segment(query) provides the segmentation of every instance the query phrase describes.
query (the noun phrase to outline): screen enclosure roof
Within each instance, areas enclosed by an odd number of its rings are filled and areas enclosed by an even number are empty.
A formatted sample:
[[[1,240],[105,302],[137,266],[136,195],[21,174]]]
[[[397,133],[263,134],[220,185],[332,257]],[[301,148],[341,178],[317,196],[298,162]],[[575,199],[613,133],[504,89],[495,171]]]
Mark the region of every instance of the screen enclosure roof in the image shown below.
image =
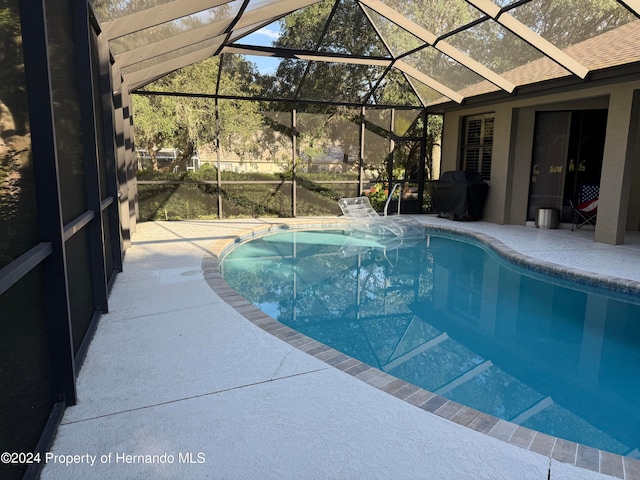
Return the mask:
[[[610,71],[640,64],[640,0],[232,0],[94,0],[94,13],[107,40],[114,60],[130,92],[135,91],[176,70],[214,56],[238,55],[255,64],[260,74],[272,80],[271,97],[295,100],[333,101],[366,105],[382,104],[384,88],[398,88],[405,92],[399,102],[409,106],[426,107],[449,103],[462,104],[468,98],[496,92],[511,96],[524,87],[562,78],[586,82],[594,72]]]

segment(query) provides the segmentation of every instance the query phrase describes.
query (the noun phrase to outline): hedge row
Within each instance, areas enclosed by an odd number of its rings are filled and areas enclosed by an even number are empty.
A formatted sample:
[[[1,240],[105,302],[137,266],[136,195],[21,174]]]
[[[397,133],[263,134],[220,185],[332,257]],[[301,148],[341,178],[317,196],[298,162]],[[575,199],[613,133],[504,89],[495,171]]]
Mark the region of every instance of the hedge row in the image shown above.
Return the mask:
[[[215,169],[196,172],[170,173],[142,171],[138,176],[138,180],[163,180],[195,182],[191,184],[138,185],[139,213],[140,221],[218,218],[218,190],[215,184],[194,183],[200,181],[216,181]],[[221,189],[223,217],[292,217],[292,183],[284,183],[292,177],[286,175],[246,174],[223,172],[222,181],[276,181],[281,183],[275,184],[244,184],[222,185]],[[335,215],[341,213],[336,201],[343,197],[357,196],[358,184],[330,184],[322,182],[340,180],[347,181],[358,180],[354,174],[345,174],[317,173],[297,177],[296,212],[297,216],[312,216]]]

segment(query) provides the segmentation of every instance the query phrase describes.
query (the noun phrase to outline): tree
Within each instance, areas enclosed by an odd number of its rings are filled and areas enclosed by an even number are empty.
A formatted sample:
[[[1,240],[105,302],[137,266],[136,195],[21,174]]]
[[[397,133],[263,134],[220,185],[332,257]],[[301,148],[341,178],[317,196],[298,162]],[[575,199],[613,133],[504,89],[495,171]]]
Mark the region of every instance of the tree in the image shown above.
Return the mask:
[[[31,140],[24,72],[24,67],[19,9],[17,0],[0,0],[0,222],[2,226],[2,236],[0,240],[0,268],[12,261],[25,251],[28,247],[37,243],[38,227],[36,220],[36,204],[35,183],[33,177],[33,161],[31,153]]]
[[[219,133],[222,148],[242,156],[255,152],[261,145],[259,134],[263,119],[259,112],[260,107],[257,102],[222,100],[218,102],[218,118],[216,114],[216,101],[212,98],[202,97],[133,95],[135,138],[139,145],[144,145],[150,153],[164,147],[178,148],[182,153],[178,161],[191,157],[200,146],[213,143]],[[167,92],[215,94],[220,60],[224,62],[220,84],[220,94],[227,95],[245,96],[260,93],[256,80],[257,73],[254,65],[238,56],[222,56],[208,59],[172,73],[149,85],[149,90]]]
[[[562,49],[575,44],[619,26],[634,18],[634,16],[615,0],[551,0],[542,5],[538,2],[534,2],[524,5],[513,11],[513,15],[520,21],[549,41]]]
[[[0,0],[0,101],[8,108],[15,123],[16,133],[23,134],[29,131],[24,72],[24,66],[22,56],[22,43],[19,12],[18,11],[18,1]]]
[[[134,127],[135,139],[137,146],[144,148],[150,156],[153,170],[158,170],[158,164],[156,154],[162,147],[173,142],[175,133],[178,129],[174,112],[175,104],[168,97],[156,96],[133,96],[134,116]]]
[[[284,17],[281,21],[281,35],[275,43],[275,47],[316,51],[328,53],[349,54],[368,56],[382,56],[387,53],[385,48],[356,2],[352,0],[345,0],[339,3],[332,16],[333,3],[324,1],[304,8]],[[304,62],[294,59],[283,59],[278,66],[273,84],[276,88],[269,93],[273,95],[284,95],[286,99],[299,90],[299,98],[317,100],[329,99],[347,102],[359,102],[370,92],[373,86],[372,80],[380,77],[383,69],[370,65],[349,65],[340,63]]]
[[[321,2],[292,13],[281,20],[281,35],[274,45],[281,48],[299,49],[339,54],[351,54],[363,56],[384,56],[389,53],[355,0],[343,0],[334,7],[334,2]],[[306,62],[295,59],[282,59],[274,76],[263,80],[269,82],[265,87],[270,96],[296,97],[302,100],[326,100],[349,103],[362,103],[370,96],[386,68],[373,65],[355,65],[343,63],[317,62]],[[343,172],[348,166],[348,158],[356,155],[359,149],[359,130],[360,114],[358,109],[332,106],[298,105],[298,129],[301,133],[298,144],[302,159],[309,161],[330,155],[330,150],[340,148],[344,159]],[[378,91],[371,98],[375,104],[381,97]]]

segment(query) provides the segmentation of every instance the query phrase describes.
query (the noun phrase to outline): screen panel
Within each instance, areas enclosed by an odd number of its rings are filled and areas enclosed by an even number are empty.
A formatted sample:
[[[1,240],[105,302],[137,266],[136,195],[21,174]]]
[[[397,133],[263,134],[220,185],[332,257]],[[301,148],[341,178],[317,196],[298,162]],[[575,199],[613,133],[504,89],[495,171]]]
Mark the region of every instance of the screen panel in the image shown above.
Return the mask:
[[[360,103],[369,95],[372,87],[385,72],[386,67],[382,66],[355,65],[339,63],[319,62],[310,62],[309,69],[301,87],[298,98],[302,100],[309,100],[351,103]]]
[[[373,25],[377,30],[381,36],[382,40],[396,58],[397,57],[417,48],[424,46],[425,42],[397,25],[377,12],[366,6],[363,6],[364,10],[370,18]]]
[[[585,0],[533,0],[509,11],[509,14],[559,48],[563,49],[604,33],[630,22],[637,18],[617,1]]]
[[[481,12],[464,0],[446,0],[430,1],[426,4],[420,4],[419,6],[414,2],[408,2],[405,0],[382,0],[384,4],[390,7],[413,22],[437,36],[443,35],[484,16]]]
[[[32,452],[39,440],[53,405],[52,400],[50,362],[47,331],[45,323],[44,290],[44,268],[40,265],[33,270],[0,296],[0,327],[2,331],[0,338],[0,390],[0,451],[5,452]],[[0,466],[0,477],[9,480],[20,480],[28,464],[7,464],[3,462]]]
[[[66,242],[66,252],[68,283],[73,339],[74,353],[77,353],[84,338],[95,311],[94,298],[94,290],[92,277],[90,245],[88,228],[83,228]]]
[[[8,2],[6,12],[7,18],[0,32],[0,56],[2,60],[4,81],[0,82],[0,221],[2,225],[2,235],[0,235],[0,269],[33,247],[38,243],[38,217],[29,124],[20,22],[18,14],[18,0],[13,0]]]
[[[50,63],[54,111],[60,192],[64,224],[69,223],[87,210],[86,178],[83,159],[84,153],[79,87],[78,82],[70,82],[69,78],[76,78],[76,65],[74,31],[67,8],[61,8],[60,1],[46,0],[48,36],[51,50],[56,51],[55,62]]]

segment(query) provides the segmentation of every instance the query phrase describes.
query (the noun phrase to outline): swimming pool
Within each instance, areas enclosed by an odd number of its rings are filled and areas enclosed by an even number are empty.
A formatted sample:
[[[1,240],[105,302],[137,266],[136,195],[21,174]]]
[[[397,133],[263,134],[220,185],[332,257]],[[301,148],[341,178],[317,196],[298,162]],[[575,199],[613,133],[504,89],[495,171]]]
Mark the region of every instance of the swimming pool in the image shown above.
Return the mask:
[[[593,447],[625,455],[636,451],[640,430],[640,416],[635,405],[640,391],[640,336],[638,299],[584,285],[572,285],[562,280],[509,264],[481,243],[468,238],[439,233],[429,234],[426,240],[405,245],[391,245],[379,239],[350,237],[339,232],[288,231],[253,239],[234,248],[221,260],[221,271],[227,283],[270,316],[304,334],[401,379],[475,409],[533,429]]]

